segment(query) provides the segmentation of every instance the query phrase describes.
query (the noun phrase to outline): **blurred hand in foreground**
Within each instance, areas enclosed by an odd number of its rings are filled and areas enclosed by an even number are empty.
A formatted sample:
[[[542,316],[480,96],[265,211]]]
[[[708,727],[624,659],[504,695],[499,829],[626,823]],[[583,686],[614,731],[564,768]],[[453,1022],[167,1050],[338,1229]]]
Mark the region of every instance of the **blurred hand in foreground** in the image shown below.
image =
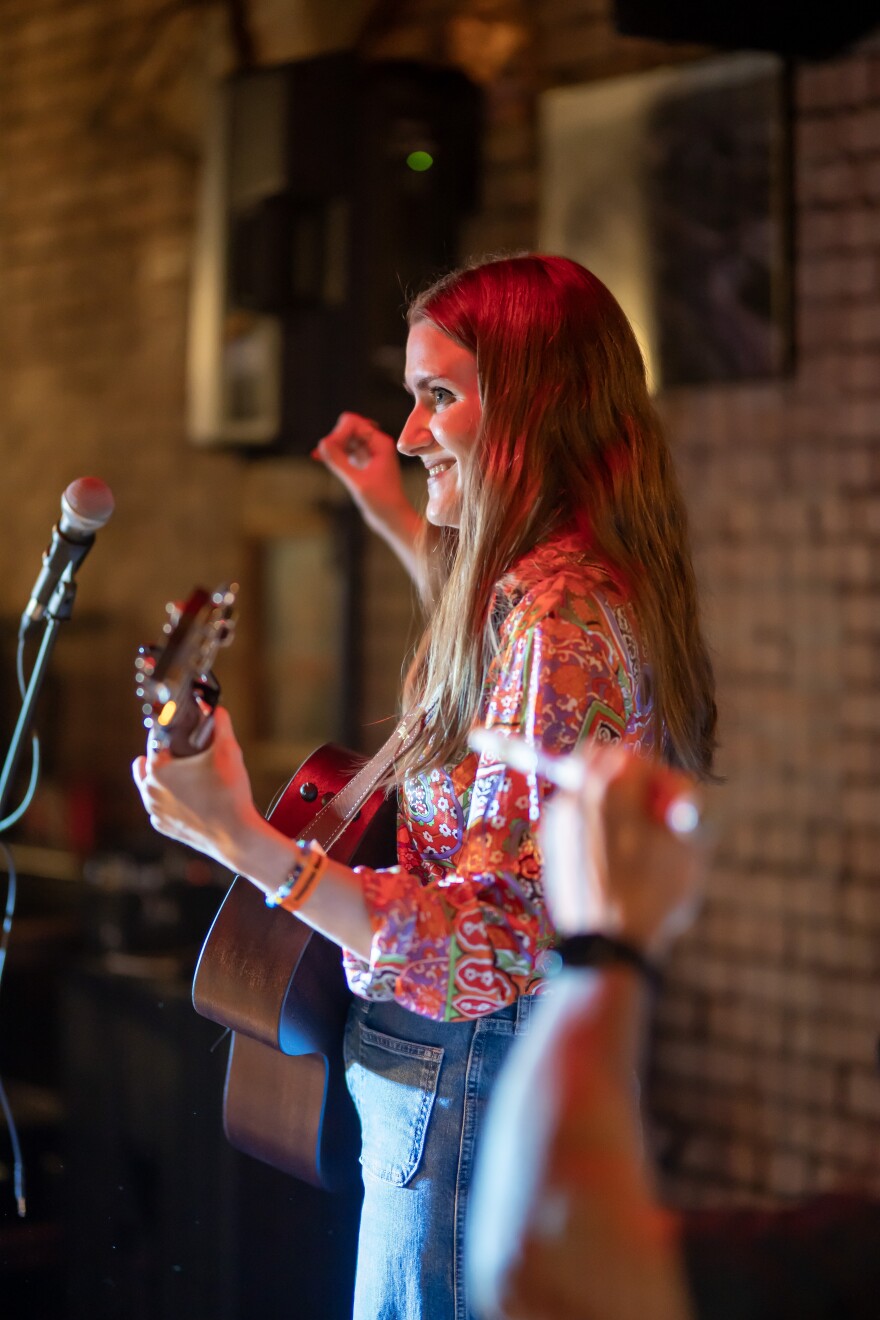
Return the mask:
[[[707,849],[701,827],[683,832],[674,828],[675,818],[683,815],[689,824],[697,823],[702,802],[696,785],[689,777],[618,747],[589,747],[575,754],[585,769],[580,789],[558,789],[545,810],[541,833],[545,890],[550,911],[561,935],[602,930],[627,941],[657,957],[692,920],[701,896]]]

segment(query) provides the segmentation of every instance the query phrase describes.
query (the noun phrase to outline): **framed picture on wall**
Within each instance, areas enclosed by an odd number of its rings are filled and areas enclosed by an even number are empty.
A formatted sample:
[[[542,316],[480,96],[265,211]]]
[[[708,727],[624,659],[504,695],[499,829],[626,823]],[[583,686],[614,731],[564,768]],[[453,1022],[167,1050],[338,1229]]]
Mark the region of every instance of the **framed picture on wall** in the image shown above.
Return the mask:
[[[546,92],[540,101],[541,167],[540,249],[570,256],[592,269],[618,297],[640,337],[653,389],[784,375],[791,367],[791,273],[788,99],[783,62],[773,55],[737,54]]]

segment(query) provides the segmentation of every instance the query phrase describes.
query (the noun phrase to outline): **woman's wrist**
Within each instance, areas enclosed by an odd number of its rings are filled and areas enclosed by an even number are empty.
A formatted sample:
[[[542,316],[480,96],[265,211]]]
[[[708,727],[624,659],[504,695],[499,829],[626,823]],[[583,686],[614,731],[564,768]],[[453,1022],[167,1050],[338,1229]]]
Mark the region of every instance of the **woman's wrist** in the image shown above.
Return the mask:
[[[399,500],[393,504],[380,507],[362,505],[361,510],[365,520],[372,530],[394,545],[413,548],[420,532],[422,521],[421,517],[402,491]]]
[[[596,930],[563,937],[556,946],[556,952],[561,956],[563,967],[577,967],[598,970],[605,970],[611,967],[629,967],[639,974],[655,991],[660,989],[662,982],[662,972],[659,965],[640,944],[622,934],[612,934],[605,931]]]
[[[668,903],[658,900],[646,882],[636,890],[636,902],[631,895],[582,903],[579,912],[571,911],[565,914],[565,920],[558,912],[556,927],[560,939],[596,932],[634,947],[653,962],[662,964],[675,937],[676,932]]]
[[[296,912],[306,903],[319,883],[329,864],[328,856],[322,847],[315,841],[297,840],[298,855],[290,870],[276,890],[266,894],[266,904],[270,907],[279,907],[289,912]]]
[[[424,520],[410,503],[404,500],[403,504],[381,522],[364,512],[364,516],[368,526],[381,538],[395,555],[410,577],[421,590],[421,573],[419,557],[417,549]]]
[[[252,816],[239,822],[230,838],[228,857],[224,860],[230,869],[250,880],[267,895],[273,894],[299,860],[301,852],[295,841],[282,834],[255,809]]]

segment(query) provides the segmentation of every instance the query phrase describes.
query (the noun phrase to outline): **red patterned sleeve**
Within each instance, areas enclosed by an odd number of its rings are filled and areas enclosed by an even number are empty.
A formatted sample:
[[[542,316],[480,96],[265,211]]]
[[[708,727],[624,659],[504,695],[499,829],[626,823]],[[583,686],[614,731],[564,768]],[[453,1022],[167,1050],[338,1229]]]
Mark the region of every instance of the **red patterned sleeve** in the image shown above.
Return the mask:
[[[462,1020],[491,1013],[532,989],[540,977],[539,953],[552,942],[553,933],[542,897],[540,856],[535,841],[546,785],[475,754],[450,774],[442,770],[427,771],[417,786],[438,831],[420,835],[411,822],[420,805],[407,785],[409,811],[402,818],[398,868],[360,871],[374,932],[370,965],[345,955],[350,988],[370,998],[392,998],[408,1009],[437,1020]],[[552,609],[528,596],[508,620],[505,643],[490,672],[484,716],[486,727],[502,726],[553,753],[569,752],[584,736],[610,740],[625,737],[635,713],[633,673],[619,619],[600,595],[573,597],[570,591],[554,595]]]

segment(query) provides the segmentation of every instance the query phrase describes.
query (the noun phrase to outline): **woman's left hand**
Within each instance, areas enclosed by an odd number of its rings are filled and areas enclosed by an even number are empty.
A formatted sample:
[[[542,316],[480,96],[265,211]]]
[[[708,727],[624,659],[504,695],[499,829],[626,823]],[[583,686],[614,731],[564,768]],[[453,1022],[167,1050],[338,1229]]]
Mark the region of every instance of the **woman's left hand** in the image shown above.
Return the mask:
[[[214,737],[209,748],[193,756],[182,758],[150,745],[147,754],[136,759],[132,767],[135,782],[154,829],[205,854],[233,870],[239,869],[238,862],[246,850],[246,840],[265,829],[265,823],[254,803],[249,779],[228,712],[220,706],[215,712]]]

